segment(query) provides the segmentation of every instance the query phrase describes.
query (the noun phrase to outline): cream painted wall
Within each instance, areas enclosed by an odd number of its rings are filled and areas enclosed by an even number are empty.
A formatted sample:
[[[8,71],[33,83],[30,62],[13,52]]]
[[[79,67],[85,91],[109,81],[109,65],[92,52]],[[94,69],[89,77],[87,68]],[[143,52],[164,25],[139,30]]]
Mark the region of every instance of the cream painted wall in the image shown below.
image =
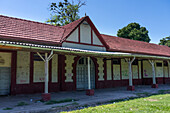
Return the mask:
[[[45,65],[44,61],[34,61],[34,67],[33,78],[33,82],[44,82],[45,80]]]
[[[19,84],[29,84],[30,76],[30,52],[18,51],[17,54],[17,68],[16,83]]]
[[[150,62],[146,60],[144,61],[143,62],[143,78],[151,78],[152,76],[152,67],[150,63],[148,63]]]
[[[11,53],[4,52],[0,52],[0,67],[11,67],[11,60],[8,59],[11,59]]]
[[[122,59],[121,60],[121,67],[122,75],[122,79],[129,79],[129,73],[128,75],[129,72],[128,63],[124,61],[126,60]]]
[[[138,61],[139,69],[139,79],[141,79],[141,61]]]
[[[67,39],[67,41],[71,41],[78,42],[78,27]]]
[[[86,43],[91,44],[91,27],[88,25],[84,25],[83,22],[80,26],[80,42],[82,43]]]
[[[104,66],[103,58],[97,58],[97,62],[99,66],[98,69],[99,70],[98,75],[99,76],[98,81],[103,81],[104,79],[104,71],[103,73],[104,69],[103,64]]]
[[[113,79],[116,80],[120,80],[120,65],[113,65]]]
[[[55,54],[52,59],[52,82],[58,82],[58,56],[59,55]]]
[[[100,46],[86,45],[87,44],[91,44],[91,29],[90,25],[84,25],[83,23],[86,23],[87,24],[87,22],[84,22],[80,25],[80,43],[84,43],[86,44],[82,44],[67,42],[63,42],[62,46],[65,47],[80,49],[91,50],[106,51],[106,48],[104,47],[99,47],[102,46],[103,45],[98,38],[94,32],[93,30],[92,34],[93,32],[93,41],[94,45],[100,45]],[[68,41],[78,42],[78,28],[65,40]]]
[[[112,80],[111,65],[111,60],[108,60],[106,61],[107,65],[107,80]]]
[[[156,63],[162,63],[162,67],[160,67],[156,66],[156,65],[155,63],[156,70],[156,77],[163,77],[163,61],[156,61]]]
[[[103,45],[100,41],[98,37],[97,36],[93,30],[93,44],[99,45]]]
[[[105,47],[101,47],[88,45],[77,44],[71,43],[63,42],[62,46],[65,47],[74,48],[78,49],[91,50],[105,51],[106,51],[106,48]]]
[[[73,77],[72,69],[73,71],[73,66],[71,65],[75,62],[74,61],[75,56],[69,55],[65,55],[66,57],[65,64],[66,64],[65,68],[66,72],[65,74],[66,78],[65,82],[73,82],[72,75]]]
[[[168,77],[168,66],[164,66],[164,71],[165,77]]]
[[[132,69],[133,79],[138,79],[138,65],[132,65]]]

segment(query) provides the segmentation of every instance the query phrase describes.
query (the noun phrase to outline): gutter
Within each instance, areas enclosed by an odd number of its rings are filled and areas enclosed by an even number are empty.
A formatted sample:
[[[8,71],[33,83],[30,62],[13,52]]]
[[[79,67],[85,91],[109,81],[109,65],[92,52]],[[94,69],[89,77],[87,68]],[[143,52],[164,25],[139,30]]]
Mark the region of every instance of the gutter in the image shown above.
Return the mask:
[[[159,56],[147,55],[136,54],[130,53],[114,52],[110,52],[96,51],[88,50],[78,49],[62,47],[51,46],[41,45],[25,43],[15,42],[4,41],[0,41],[0,45],[5,46],[20,47],[20,48],[37,50],[50,51],[52,50],[57,53],[71,54],[76,55],[88,56],[105,57],[120,57],[124,58],[131,57],[141,58],[150,59],[155,59],[170,60],[170,57]]]

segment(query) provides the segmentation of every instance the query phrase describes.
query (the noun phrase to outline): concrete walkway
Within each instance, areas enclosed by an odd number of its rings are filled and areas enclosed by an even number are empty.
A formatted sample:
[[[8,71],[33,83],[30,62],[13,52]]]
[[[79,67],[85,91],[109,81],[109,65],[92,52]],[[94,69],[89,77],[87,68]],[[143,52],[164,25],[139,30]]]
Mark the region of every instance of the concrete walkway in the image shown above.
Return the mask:
[[[159,88],[153,89],[150,85],[146,86],[142,85],[144,86],[137,86],[135,87],[135,91],[128,91],[127,92],[126,87],[115,88],[103,89],[96,89],[95,91],[95,95],[93,96],[87,96],[85,95],[85,91],[76,91],[64,92],[52,93],[52,100],[74,99],[76,99],[79,101],[76,101],[57,104],[47,105],[45,105],[45,103],[39,101],[41,98],[41,94],[29,94],[25,95],[7,96],[0,96],[0,113],[10,113],[8,112],[16,113],[20,113],[25,112],[23,113],[36,112],[44,112],[52,109],[58,106],[64,106],[70,104],[75,104],[75,102],[79,105],[93,104],[101,102],[106,102],[112,100],[125,98],[132,97],[137,97],[139,93],[146,93],[146,92],[150,94],[154,93],[158,93],[159,90],[170,90],[170,85],[159,85]],[[17,106],[18,102],[19,104],[20,102],[24,102],[28,104],[29,105],[21,106]],[[10,110],[4,110],[2,109],[7,109],[9,108],[13,108]]]

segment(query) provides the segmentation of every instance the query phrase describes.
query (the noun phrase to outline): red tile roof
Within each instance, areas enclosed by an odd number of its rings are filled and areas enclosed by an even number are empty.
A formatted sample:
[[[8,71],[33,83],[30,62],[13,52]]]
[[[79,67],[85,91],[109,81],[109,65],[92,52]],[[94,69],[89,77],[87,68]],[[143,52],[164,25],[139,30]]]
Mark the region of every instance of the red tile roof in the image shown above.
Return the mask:
[[[166,46],[154,44],[141,41],[127,39],[114,36],[111,36],[102,34],[103,39],[104,39],[107,44],[108,46],[109,44],[109,49],[107,50],[112,51],[127,52],[134,53],[145,54],[149,55],[153,55],[166,56],[170,57],[170,48]]]
[[[92,27],[96,32],[97,33],[99,38],[109,51],[117,51],[135,53],[146,54],[151,55],[170,56],[170,48],[166,46],[163,46],[155,44],[148,43],[140,41],[132,40],[113,36],[105,35],[100,35],[100,34],[95,27],[91,21],[88,16],[82,18],[67,25],[63,26],[55,26],[43,23],[37,22],[21,19],[10,17],[0,15],[0,39],[3,40],[14,40],[18,41],[25,42],[43,43],[48,45],[55,44],[61,44],[84,20],[88,21]]]
[[[43,23],[37,22],[21,19],[10,17],[0,15],[0,37],[5,39],[8,38],[13,39],[19,41],[17,40],[28,41],[46,42],[55,43],[59,43],[63,35],[64,29],[65,28],[59,27],[58,27],[51,25]]]

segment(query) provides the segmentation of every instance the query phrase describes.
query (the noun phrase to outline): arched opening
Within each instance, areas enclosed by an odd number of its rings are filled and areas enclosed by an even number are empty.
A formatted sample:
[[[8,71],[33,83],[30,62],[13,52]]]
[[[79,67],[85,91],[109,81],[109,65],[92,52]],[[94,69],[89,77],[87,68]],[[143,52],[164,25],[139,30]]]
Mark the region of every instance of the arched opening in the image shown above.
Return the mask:
[[[86,57],[82,57],[78,60],[76,68],[76,89],[79,90],[83,90],[88,89],[88,62]],[[95,67],[94,63],[92,59],[90,59],[90,78],[91,88],[94,89],[95,87]]]

